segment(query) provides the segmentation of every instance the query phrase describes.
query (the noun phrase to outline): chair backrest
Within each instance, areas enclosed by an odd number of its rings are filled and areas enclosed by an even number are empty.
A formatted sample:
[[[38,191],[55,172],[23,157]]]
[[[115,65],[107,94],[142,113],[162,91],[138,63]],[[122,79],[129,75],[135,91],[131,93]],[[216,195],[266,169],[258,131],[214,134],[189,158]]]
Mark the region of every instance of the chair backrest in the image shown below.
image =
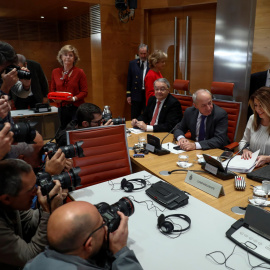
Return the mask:
[[[80,157],[73,158],[74,163],[74,167],[80,167],[81,171],[79,175],[81,178],[81,183],[82,187],[92,185],[130,174],[131,172],[131,166],[127,143],[126,136],[126,129],[125,125],[117,125],[113,126],[103,126],[84,129],[69,131],[67,133],[67,143],[72,144],[79,141],[84,141],[82,146],[85,157],[79,158]]]
[[[234,83],[224,82],[217,82],[213,81],[211,85],[211,93],[214,95],[218,95],[234,97],[233,96]]]
[[[173,94],[171,95],[178,99],[181,105],[183,114],[184,114],[184,113],[186,109],[187,108],[192,106],[193,105],[193,101],[191,96],[179,94]]]
[[[189,84],[190,84],[189,80],[184,80],[176,79],[173,84],[173,89],[177,90],[178,91],[187,91],[189,94]]]
[[[228,115],[228,132],[227,134],[230,141],[230,142],[234,142],[236,137],[240,119],[242,106],[242,102],[230,101],[215,99],[213,99],[213,103],[224,109],[227,113]]]

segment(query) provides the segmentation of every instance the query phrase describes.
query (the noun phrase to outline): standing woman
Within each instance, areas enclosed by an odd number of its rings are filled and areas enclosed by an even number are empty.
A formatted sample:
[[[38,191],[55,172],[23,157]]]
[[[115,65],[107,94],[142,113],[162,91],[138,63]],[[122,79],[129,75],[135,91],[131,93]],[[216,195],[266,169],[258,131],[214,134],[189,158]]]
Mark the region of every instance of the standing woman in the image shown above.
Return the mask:
[[[65,129],[67,125],[70,121],[75,119],[75,116],[78,106],[85,102],[84,99],[88,93],[87,81],[86,76],[83,70],[76,67],[75,66],[79,58],[78,52],[76,48],[71,45],[65,45],[59,50],[57,57],[58,61],[63,67],[54,69],[52,73],[51,88],[51,92],[69,92],[73,94],[73,97],[66,101],[54,100],[58,106],[58,113],[60,120],[60,128]]]
[[[242,159],[249,159],[252,157],[252,153],[260,149],[259,155],[256,162],[256,168],[270,162],[270,100],[270,87],[262,87],[250,96],[249,103],[252,109],[254,114],[250,116],[249,120],[246,127],[243,138],[239,143],[239,150],[248,142],[250,144],[248,148],[243,150]]]
[[[149,65],[150,69],[146,75],[144,80],[145,84],[146,106],[150,97],[155,95],[154,86],[154,82],[158,79],[163,77],[161,73],[161,70],[163,70],[165,66],[165,63],[168,55],[160,50],[156,50],[149,56],[148,61],[149,59]]]

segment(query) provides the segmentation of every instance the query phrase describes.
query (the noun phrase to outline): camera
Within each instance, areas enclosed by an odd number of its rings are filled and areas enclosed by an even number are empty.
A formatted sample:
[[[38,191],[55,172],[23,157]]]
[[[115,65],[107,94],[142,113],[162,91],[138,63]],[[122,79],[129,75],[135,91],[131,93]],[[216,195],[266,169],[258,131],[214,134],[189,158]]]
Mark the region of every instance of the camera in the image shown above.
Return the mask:
[[[30,123],[24,122],[20,122],[11,126],[10,132],[11,130],[14,134],[13,138],[14,142],[24,142],[30,144],[30,143],[34,143],[33,140],[34,140],[36,136],[36,132],[35,129],[32,128]],[[4,125],[5,124],[0,123],[0,131],[3,129]]]
[[[134,206],[132,202],[129,198],[125,197],[122,197],[119,201],[111,205],[107,204],[108,203],[102,202],[100,203],[95,205],[97,209],[101,215],[108,228],[109,232],[114,232],[119,226],[121,218],[120,217],[117,213],[117,211],[119,211],[129,217],[130,216],[134,213]]]
[[[37,175],[37,183],[41,188],[42,195],[47,195],[52,190],[55,185],[53,181],[54,180],[59,180],[63,189],[69,189],[73,190],[73,189],[81,184],[81,179],[79,176],[80,169],[81,168],[77,167],[76,168],[72,168],[69,172],[64,172],[58,175],[51,176],[49,173],[43,172],[39,172]]]
[[[18,66],[14,65],[12,65],[8,66],[5,70],[6,70],[6,73],[8,73],[15,68],[16,68],[18,77],[19,79],[23,79],[30,80],[31,78],[31,73],[27,71],[23,70],[20,70],[22,69]]]
[[[59,147],[65,155],[66,158],[80,157],[84,157],[84,155],[82,147],[83,141],[78,141],[80,142],[76,142],[74,145],[70,145],[64,146]],[[51,157],[55,154],[58,149],[58,147],[56,143],[47,143],[43,148],[44,152],[48,152],[48,156],[51,160]]]
[[[112,115],[104,115],[103,118],[103,124],[105,124],[108,120],[112,119],[113,125],[125,124],[126,120],[125,122],[125,118],[120,117],[116,118],[112,118]]]

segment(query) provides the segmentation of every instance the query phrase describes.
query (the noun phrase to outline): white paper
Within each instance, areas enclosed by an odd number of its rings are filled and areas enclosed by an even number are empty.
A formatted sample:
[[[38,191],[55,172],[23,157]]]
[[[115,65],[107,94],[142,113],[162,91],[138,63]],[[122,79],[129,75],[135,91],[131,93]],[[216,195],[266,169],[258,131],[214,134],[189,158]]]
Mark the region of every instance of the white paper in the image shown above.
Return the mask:
[[[251,159],[245,160],[241,158],[241,155],[238,155],[232,158],[228,166],[228,170],[229,170],[237,172],[248,173],[252,171],[254,169],[257,158],[260,150],[255,151],[257,152],[252,153],[252,155]],[[225,168],[229,160],[227,160],[222,163],[224,168]]]
[[[170,151],[171,153],[175,154],[179,154],[185,152],[184,150],[176,150],[172,148],[176,146],[177,146],[177,145],[170,142],[168,143],[166,143],[162,144],[162,148],[164,148]]]
[[[134,134],[139,134],[144,133],[144,131],[140,129],[136,129],[138,128],[134,129],[136,128],[129,128],[130,132]]]

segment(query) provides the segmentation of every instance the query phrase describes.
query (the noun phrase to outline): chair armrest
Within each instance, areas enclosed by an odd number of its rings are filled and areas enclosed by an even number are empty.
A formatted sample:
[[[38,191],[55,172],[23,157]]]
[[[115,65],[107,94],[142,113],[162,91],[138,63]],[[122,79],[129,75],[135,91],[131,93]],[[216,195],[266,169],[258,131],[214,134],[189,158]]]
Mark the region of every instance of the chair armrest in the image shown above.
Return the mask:
[[[239,143],[238,142],[234,142],[230,144],[225,146],[224,148],[227,150],[233,151],[234,148],[238,147]]]

